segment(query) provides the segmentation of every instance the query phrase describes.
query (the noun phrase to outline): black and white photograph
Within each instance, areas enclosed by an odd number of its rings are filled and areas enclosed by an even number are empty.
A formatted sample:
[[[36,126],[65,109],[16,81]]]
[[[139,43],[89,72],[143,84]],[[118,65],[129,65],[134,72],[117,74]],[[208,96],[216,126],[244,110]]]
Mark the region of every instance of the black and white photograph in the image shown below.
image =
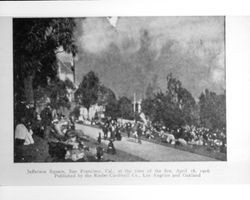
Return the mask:
[[[13,159],[14,163],[47,162],[160,162],[205,161],[227,161],[226,98],[225,29],[225,17],[219,16],[123,17],[108,16],[104,17],[58,18],[13,18],[13,112],[13,117]]]

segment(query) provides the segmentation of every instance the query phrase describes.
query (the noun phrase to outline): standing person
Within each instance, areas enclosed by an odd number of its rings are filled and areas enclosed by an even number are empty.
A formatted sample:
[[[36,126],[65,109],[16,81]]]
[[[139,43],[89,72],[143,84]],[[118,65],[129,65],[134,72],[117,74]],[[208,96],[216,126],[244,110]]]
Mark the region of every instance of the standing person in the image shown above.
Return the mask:
[[[115,132],[116,128],[115,124],[112,124],[111,127],[111,139],[114,139],[115,137]]]
[[[33,104],[28,104],[30,105],[26,105],[26,109],[25,114],[26,123],[30,123],[28,124],[31,125],[34,129],[34,127],[36,123],[36,118],[37,114],[35,108]]]
[[[118,127],[117,126],[115,132],[116,130],[116,135],[115,136],[118,141],[121,141],[121,137],[120,128]]]
[[[125,126],[127,126],[127,135],[129,139],[131,132],[131,123],[129,123]]]
[[[103,159],[103,156],[104,152],[102,147],[100,146],[99,145],[96,149],[96,159],[99,161]]]
[[[140,124],[137,125],[137,129],[138,143],[141,144],[142,143],[141,140],[142,133],[142,129],[140,125]]]
[[[108,130],[107,134],[107,138],[111,138],[111,134],[112,130],[110,122],[107,127],[107,132]]]
[[[107,126],[109,125],[105,124],[104,124],[102,128],[104,135],[104,140],[106,140],[108,136],[108,127]]]
[[[52,113],[50,105],[47,105],[42,111],[40,117],[41,115],[42,124],[45,128],[46,126],[51,124],[52,120]]]
[[[101,133],[99,133],[99,135],[97,139],[98,144],[101,144]]]
[[[44,131],[43,137],[46,139],[48,139],[49,134],[51,129],[52,115],[52,113],[51,108],[49,104],[47,104],[45,108],[42,111],[40,115],[41,119],[42,130]]]

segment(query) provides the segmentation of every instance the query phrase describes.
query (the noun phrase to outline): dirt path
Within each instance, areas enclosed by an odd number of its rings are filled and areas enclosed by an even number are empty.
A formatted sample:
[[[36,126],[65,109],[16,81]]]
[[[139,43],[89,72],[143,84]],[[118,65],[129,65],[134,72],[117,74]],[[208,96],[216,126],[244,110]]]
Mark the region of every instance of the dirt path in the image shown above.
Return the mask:
[[[141,144],[136,143],[134,138],[128,138],[124,137],[123,136],[122,141],[116,141],[114,142],[115,148],[128,153],[139,157],[145,160],[150,161],[216,161],[215,159],[208,157],[176,149],[157,144],[148,142],[143,140]],[[97,139],[99,132],[101,132],[103,136],[102,130],[97,128],[76,124],[76,129],[80,129],[84,131],[84,133],[92,138]],[[108,141],[102,140],[103,143],[108,144]]]

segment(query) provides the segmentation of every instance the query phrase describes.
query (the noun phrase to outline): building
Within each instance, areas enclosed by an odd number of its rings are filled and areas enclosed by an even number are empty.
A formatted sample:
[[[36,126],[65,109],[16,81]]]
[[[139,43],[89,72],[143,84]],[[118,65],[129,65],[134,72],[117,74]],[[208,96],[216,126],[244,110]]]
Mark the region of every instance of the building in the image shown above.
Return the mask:
[[[57,57],[58,63],[57,61],[58,67],[58,72],[57,74],[59,79],[63,81],[69,80],[70,81],[75,85],[75,89],[76,88],[75,81],[75,72],[74,59],[72,55],[71,54],[67,54],[64,52],[59,54],[62,54]],[[70,88],[67,88],[68,93],[67,96],[70,102],[74,101],[74,92],[76,91]]]
[[[71,62],[66,62],[59,59],[58,60],[58,78],[63,81],[67,80],[67,79],[71,81],[73,83],[75,82],[74,73],[74,64]]]

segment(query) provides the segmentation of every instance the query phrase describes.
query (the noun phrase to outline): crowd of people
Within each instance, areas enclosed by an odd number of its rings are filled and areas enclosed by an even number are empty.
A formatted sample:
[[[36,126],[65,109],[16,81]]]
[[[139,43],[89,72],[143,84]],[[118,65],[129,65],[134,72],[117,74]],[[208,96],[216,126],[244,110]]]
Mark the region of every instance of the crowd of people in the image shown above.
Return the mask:
[[[99,134],[98,138],[96,138],[96,147],[95,156],[96,160],[102,160],[103,158],[104,152],[111,154],[116,154],[115,141],[121,141],[123,137],[131,138],[139,144],[143,143],[142,139],[164,142],[172,145],[193,146],[204,146],[212,150],[225,153],[226,151],[226,132],[225,128],[212,130],[204,127],[189,126],[189,125],[173,129],[167,127],[159,124],[145,123],[138,121],[134,121],[122,123],[121,121],[108,118],[102,121],[99,125],[102,131]],[[39,136],[48,142],[49,146],[49,154],[56,160],[60,161],[69,159],[74,161],[81,160],[87,160],[87,156],[89,149],[86,143],[89,139],[81,130],[75,130],[75,122],[77,121],[73,115],[65,116],[59,113],[48,105],[38,114],[36,113],[32,106],[26,108],[26,110],[20,118],[15,124],[15,144],[19,146],[22,145],[34,145],[35,142],[33,138],[34,135]],[[108,140],[106,151],[102,144],[102,140]],[[95,124],[94,120],[90,125]]]
[[[104,140],[105,139],[109,138],[117,140],[121,140],[122,135],[126,136],[129,138],[131,137],[136,138],[138,143],[141,144],[142,142],[142,138],[150,140],[155,140],[168,143],[174,145],[204,146],[212,150],[225,153],[227,144],[226,143],[226,132],[225,128],[220,129],[214,129],[214,130],[203,127],[199,127],[192,125],[191,126],[187,125],[179,128],[173,129],[165,127],[167,126],[156,124],[145,124],[141,122],[130,122],[122,123],[115,120],[111,120],[110,122],[106,122],[101,125],[104,136]]]
[[[15,120],[15,146],[18,147],[24,146],[37,145],[33,137],[35,135],[45,140],[49,146],[48,151],[51,161],[64,161],[68,160],[77,161],[88,161],[88,157],[94,157],[98,160],[102,160],[105,151],[111,154],[115,154],[116,152],[113,142],[115,139],[121,140],[121,136],[117,133],[111,137],[108,145],[106,149],[101,145],[101,134],[99,138],[98,136],[95,152],[90,150],[89,145],[90,138],[86,135],[80,130],[75,130],[75,119],[73,115],[67,116],[57,112],[56,109],[52,109],[50,105],[48,105],[39,113],[41,114],[36,113],[32,106],[26,106],[20,114],[20,118]]]

